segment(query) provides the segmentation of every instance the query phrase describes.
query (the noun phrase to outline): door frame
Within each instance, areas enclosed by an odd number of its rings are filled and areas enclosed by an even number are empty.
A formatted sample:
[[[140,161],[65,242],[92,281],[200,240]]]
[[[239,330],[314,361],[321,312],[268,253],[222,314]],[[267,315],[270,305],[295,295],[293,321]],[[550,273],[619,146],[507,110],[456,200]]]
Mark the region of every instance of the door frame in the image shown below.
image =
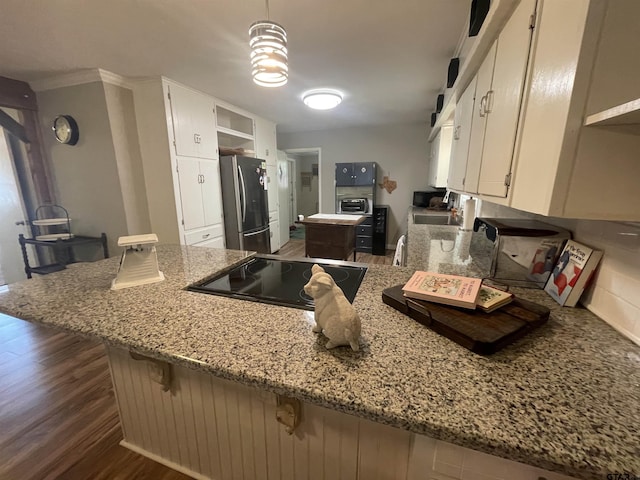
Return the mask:
[[[304,153],[316,153],[318,158],[318,212],[322,214],[322,187],[323,183],[322,168],[322,151],[321,147],[304,147],[302,148],[292,148],[283,150],[285,153],[294,155]],[[297,177],[295,177],[294,178],[294,207],[297,207]],[[296,168],[294,174],[297,176],[299,170]],[[327,212],[331,214],[335,212]],[[297,213],[293,214],[297,216]],[[297,160],[296,162],[296,166],[297,167]]]

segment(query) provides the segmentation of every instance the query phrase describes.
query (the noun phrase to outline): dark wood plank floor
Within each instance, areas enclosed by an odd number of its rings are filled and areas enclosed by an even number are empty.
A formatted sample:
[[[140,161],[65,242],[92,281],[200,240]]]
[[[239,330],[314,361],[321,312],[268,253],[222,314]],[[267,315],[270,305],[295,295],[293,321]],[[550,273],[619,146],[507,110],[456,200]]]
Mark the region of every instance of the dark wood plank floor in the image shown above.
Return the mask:
[[[188,477],[119,446],[122,436],[107,362],[102,343],[65,333],[0,314],[0,480],[85,479],[148,479],[161,480],[188,479]],[[278,253],[286,257],[304,257],[304,240],[290,240]],[[384,257],[358,253],[356,261],[365,263],[392,264],[393,252],[389,250]]]

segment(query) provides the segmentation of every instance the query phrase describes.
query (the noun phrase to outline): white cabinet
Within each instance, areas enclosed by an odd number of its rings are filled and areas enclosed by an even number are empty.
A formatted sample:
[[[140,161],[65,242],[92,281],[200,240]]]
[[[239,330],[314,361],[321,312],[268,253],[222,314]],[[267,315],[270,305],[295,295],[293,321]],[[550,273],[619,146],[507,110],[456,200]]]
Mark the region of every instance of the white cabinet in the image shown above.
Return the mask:
[[[267,164],[266,168],[267,172],[267,191],[268,201],[269,217],[276,219],[279,217],[279,197],[278,190],[277,167],[276,165]]]
[[[531,39],[531,19],[535,12],[536,0],[522,0],[490,49],[479,69],[476,77],[475,104],[473,116],[464,190],[470,193],[476,193],[500,197],[507,196],[523,88]]]
[[[281,246],[280,233],[280,227],[279,220],[275,219],[277,220],[270,221],[269,225],[270,231],[270,239],[271,253],[275,253],[279,250]]]
[[[164,78],[156,78],[135,83],[133,90],[140,150],[143,164],[147,201],[152,232],[157,234],[161,243],[197,244],[201,242],[216,243],[224,242],[224,232],[222,218],[216,127],[213,113],[214,99]],[[194,132],[200,136],[199,142],[194,142]]]
[[[465,189],[465,178],[472,126],[477,77],[474,78],[462,95],[456,104],[453,133],[452,148],[447,184],[447,187],[452,190],[461,191]]]
[[[272,122],[255,116],[255,135],[256,157],[266,160],[267,164],[275,166],[277,161],[277,151],[276,128],[276,124]]]
[[[437,135],[432,142],[431,147],[431,151],[430,162],[428,172],[428,185],[434,187],[442,188],[447,186],[447,179],[449,167],[451,152],[453,125],[448,124],[442,126]]]
[[[173,125],[175,151],[177,155],[213,159],[218,157],[218,146],[215,122],[215,103],[213,98],[179,85],[169,84],[168,87]]]
[[[639,98],[640,58],[636,53],[640,37],[637,21],[640,16],[640,2],[628,0],[605,2],[543,2],[538,21],[530,62],[532,70],[525,99],[511,203],[512,207],[540,214],[560,217],[615,220],[640,221],[640,191],[638,187],[640,136],[629,131],[624,118],[613,119],[601,125],[583,125],[590,115]]]
[[[177,157],[177,170],[180,188],[184,231],[188,231],[193,229],[222,223],[221,195],[219,165],[219,160],[201,159],[186,157]]]

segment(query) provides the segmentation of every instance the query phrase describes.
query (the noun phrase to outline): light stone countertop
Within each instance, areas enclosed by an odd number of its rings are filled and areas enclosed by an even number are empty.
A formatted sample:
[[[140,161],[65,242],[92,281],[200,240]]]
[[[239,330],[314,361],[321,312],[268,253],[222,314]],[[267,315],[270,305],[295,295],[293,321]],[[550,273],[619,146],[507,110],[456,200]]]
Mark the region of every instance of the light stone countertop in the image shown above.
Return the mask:
[[[117,270],[119,258],[111,258],[10,285],[0,296],[0,311],[18,318],[101,339],[105,342],[253,386],[502,457],[581,478],[603,479],[608,472],[640,472],[639,422],[640,400],[640,349],[585,309],[561,308],[541,290],[518,290],[523,296],[554,309],[548,323],[512,345],[489,357],[476,355],[382,303],[382,289],[406,282],[415,269],[370,265],[354,303],[362,319],[361,352],[342,347],[329,351],[324,348],[325,340],[312,332],[313,312],[185,291],[184,287],[242,261],[250,253],[194,247],[158,245],[158,259],[166,281],[117,291],[108,290]]]

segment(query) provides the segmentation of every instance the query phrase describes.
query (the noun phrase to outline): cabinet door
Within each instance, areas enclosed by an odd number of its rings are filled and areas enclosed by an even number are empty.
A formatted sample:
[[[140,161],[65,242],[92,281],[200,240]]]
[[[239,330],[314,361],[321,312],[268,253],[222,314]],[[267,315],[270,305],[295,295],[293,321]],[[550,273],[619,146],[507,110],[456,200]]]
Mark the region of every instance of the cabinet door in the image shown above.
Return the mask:
[[[349,186],[354,184],[353,171],[353,163],[336,163],[336,186]]]
[[[456,104],[452,144],[452,150],[447,183],[448,188],[456,190],[464,190],[467,159],[469,152],[469,144],[472,127],[477,77],[474,78],[462,95]]]
[[[219,160],[208,160],[200,160],[199,163],[201,178],[201,186],[202,203],[204,216],[203,220],[205,225],[222,224],[222,207],[219,166]]]
[[[449,124],[441,127],[439,134],[439,140],[437,146],[436,156],[434,157],[434,161],[431,168],[433,168],[435,176],[432,186],[439,188],[443,188],[447,186],[447,179],[451,154],[452,140],[453,126]]]
[[[441,135],[441,131],[438,131],[438,134],[435,136],[430,145],[430,150],[428,170],[427,179],[427,185],[431,186],[435,186],[436,180],[437,175],[436,174],[438,158],[438,152]]]
[[[522,0],[498,37],[492,84],[486,98],[486,124],[481,166],[478,185],[478,193],[502,197],[507,197],[508,183],[507,177],[511,170],[515,142],[531,39],[530,17],[535,12],[536,0]]]
[[[267,164],[266,168],[267,172],[267,182],[268,204],[269,215],[270,219],[278,217],[278,189],[277,170],[277,166],[273,165]]]
[[[279,220],[276,220],[269,223],[270,235],[270,252],[273,253],[277,252],[280,248],[281,244]]]
[[[257,157],[265,160],[268,166],[269,165],[275,166],[277,161],[277,152],[276,129],[275,123],[256,117],[255,120],[255,148]]]
[[[201,190],[202,176],[200,170],[200,160],[188,157],[178,157],[177,160],[181,203],[184,229],[187,230],[204,226],[205,218],[202,200],[202,188]]]
[[[170,85],[169,90],[174,133],[176,154],[184,156],[207,158],[217,158],[217,134],[215,125],[214,100],[206,95],[175,85]]]
[[[371,162],[367,163],[357,163],[353,164],[354,185],[361,186],[367,186],[374,185],[376,172],[375,171],[375,164]]]
[[[469,143],[469,149],[465,179],[465,184],[464,191],[471,193],[477,193],[479,176],[482,160],[485,133],[487,100],[491,85],[497,45],[497,40],[492,46],[480,67],[477,74],[476,87],[476,97]]]

